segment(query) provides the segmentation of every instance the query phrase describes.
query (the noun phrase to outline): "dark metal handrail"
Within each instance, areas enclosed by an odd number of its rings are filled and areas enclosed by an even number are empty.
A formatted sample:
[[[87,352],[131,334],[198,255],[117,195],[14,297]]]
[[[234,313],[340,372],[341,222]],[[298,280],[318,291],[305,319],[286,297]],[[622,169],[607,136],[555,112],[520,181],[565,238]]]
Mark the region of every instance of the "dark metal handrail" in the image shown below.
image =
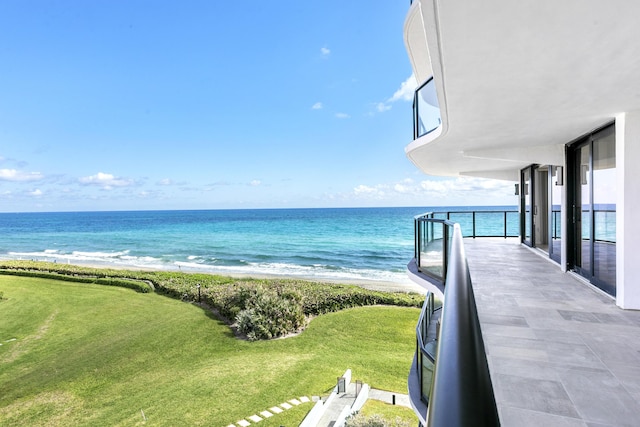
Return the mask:
[[[500,424],[491,380],[469,271],[464,250],[462,236],[459,225],[454,224],[446,278],[443,308],[433,383],[428,410],[427,427],[499,426]]]

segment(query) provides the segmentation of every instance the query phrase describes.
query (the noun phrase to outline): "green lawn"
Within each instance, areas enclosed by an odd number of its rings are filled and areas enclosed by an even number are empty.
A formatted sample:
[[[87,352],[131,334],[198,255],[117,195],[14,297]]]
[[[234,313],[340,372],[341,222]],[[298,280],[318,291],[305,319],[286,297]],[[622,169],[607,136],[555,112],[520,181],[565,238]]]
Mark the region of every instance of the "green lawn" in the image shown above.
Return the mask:
[[[271,341],[246,342],[236,339],[227,326],[199,307],[155,294],[140,294],[128,289],[13,276],[0,276],[0,291],[5,298],[0,305],[0,425],[41,425],[58,426],[87,425],[124,426],[227,425],[295,397],[328,394],[338,377],[349,367],[353,370],[354,379],[361,379],[374,387],[405,393],[407,375],[415,347],[415,326],[419,313],[417,308],[380,307],[356,308],[317,317],[300,336]],[[312,406],[308,403],[260,423],[261,427],[297,425]]]
[[[418,425],[419,421],[412,409],[397,405],[393,405],[379,401],[373,400],[368,400],[359,412],[358,416],[369,417],[377,414],[390,421],[396,421],[398,420],[405,423],[410,426],[414,426]]]

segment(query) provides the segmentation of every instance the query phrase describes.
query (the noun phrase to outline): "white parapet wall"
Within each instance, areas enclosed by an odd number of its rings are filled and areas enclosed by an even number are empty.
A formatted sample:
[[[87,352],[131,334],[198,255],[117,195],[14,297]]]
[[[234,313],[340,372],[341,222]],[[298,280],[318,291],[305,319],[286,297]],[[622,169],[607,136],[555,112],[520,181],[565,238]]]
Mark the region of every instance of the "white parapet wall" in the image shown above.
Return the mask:
[[[345,379],[345,387],[348,387],[351,381],[352,373],[351,369],[347,369],[344,374],[343,376]]]
[[[351,414],[351,407],[347,405],[346,405],[340,413],[333,427],[344,427],[346,420]]]
[[[300,425],[300,427],[316,427],[318,423],[322,417],[324,413],[326,406],[322,401],[323,400],[318,400],[314,406],[304,419]]]
[[[362,388],[355,401],[352,405],[351,408],[351,413],[354,413],[360,410],[368,399],[369,398],[369,394],[370,386],[367,384],[363,384]]]

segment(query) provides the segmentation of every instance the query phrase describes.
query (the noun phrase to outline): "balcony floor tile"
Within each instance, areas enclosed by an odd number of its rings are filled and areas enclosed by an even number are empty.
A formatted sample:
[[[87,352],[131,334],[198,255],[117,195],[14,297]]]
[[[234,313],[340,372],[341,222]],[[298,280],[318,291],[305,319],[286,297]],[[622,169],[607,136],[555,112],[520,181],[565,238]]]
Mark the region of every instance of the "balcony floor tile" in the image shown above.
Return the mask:
[[[493,384],[502,426],[614,426],[637,425],[640,418],[640,312],[622,310],[616,306],[614,300],[568,273],[563,273],[557,265],[518,243],[516,239],[478,238],[464,241]]]

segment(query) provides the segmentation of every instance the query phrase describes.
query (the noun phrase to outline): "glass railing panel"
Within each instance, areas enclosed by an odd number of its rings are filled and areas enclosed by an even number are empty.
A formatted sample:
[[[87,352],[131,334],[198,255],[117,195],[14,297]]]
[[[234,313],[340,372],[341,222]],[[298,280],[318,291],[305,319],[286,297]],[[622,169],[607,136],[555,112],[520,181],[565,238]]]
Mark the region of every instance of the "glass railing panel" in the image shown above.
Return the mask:
[[[438,128],[441,124],[441,116],[434,82],[433,78],[431,78],[417,89],[414,96],[414,139],[420,138]]]
[[[417,346],[416,350],[417,364],[416,368],[420,386],[420,398],[423,402],[428,403],[429,399],[434,370],[434,363],[437,351],[437,329],[432,319],[435,311],[435,302],[434,295],[429,292],[426,296],[416,329],[416,338]]]
[[[473,237],[473,212],[449,212],[448,217],[451,222],[459,224],[463,237]]]
[[[421,354],[422,363],[420,368],[421,370],[421,394],[422,400],[427,404],[430,398],[431,390],[433,379],[434,367],[434,363],[430,360],[429,356],[425,354]]]
[[[518,237],[520,234],[520,217],[519,212],[515,211],[506,211],[506,221],[507,237]]]
[[[444,275],[444,247],[443,243],[444,229],[444,223],[440,222],[431,222],[419,221],[420,226],[419,251],[419,263],[418,267],[420,270],[438,278],[443,279]]]
[[[518,237],[520,230],[520,216],[518,210],[480,210],[478,211],[457,211],[435,212],[429,213],[430,217],[459,224],[463,237]]]

